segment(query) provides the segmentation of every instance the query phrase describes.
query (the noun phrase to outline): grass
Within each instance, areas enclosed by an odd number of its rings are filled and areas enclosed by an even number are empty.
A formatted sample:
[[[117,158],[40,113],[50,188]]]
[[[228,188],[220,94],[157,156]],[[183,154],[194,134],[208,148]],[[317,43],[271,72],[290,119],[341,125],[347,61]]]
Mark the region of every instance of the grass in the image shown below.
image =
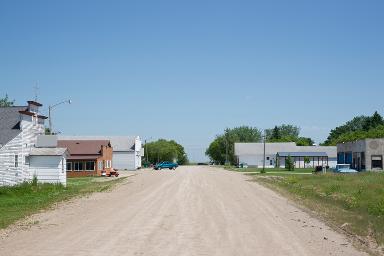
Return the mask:
[[[282,175],[278,176],[262,175],[254,175],[256,180],[285,194],[288,194],[310,209],[314,211],[332,224],[342,228],[346,232],[352,234],[357,235],[365,241],[375,242],[379,246],[384,246],[384,173],[364,172],[364,173],[344,175],[340,174],[298,175]]]
[[[287,171],[286,169],[282,168],[265,168],[266,174],[290,174],[297,174],[306,173],[304,174],[313,173],[311,172],[315,169],[311,168],[295,168],[294,171]],[[230,166],[232,167],[225,167],[225,169],[233,171],[251,173],[260,173],[262,170],[262,168],[237,168]]]
[[[59,184],[48,184],[26,183],[11,187],[0,187],[0,228],[4,228],[27,216],[48,208],[55,203],[67,200],[77,196],[81,196],[95,192],[100,192],[111,189],[116,184],[125,179],[124,177],[103,182],[100,182],[101,177],[83,177],[81,178],[68,178],[66,187]]]

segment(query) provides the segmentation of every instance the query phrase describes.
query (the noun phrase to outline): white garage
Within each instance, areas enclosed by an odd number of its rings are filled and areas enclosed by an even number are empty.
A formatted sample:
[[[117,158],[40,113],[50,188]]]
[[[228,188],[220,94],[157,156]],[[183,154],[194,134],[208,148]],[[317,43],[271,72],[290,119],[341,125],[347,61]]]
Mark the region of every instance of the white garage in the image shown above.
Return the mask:
[[[29,155],[29,159],[30,179],[32,180],[34,176],[37,178],[38,182],[45,183],[60,183],[66,186],[66,159],[69,154],[66,148],[32,148]]]

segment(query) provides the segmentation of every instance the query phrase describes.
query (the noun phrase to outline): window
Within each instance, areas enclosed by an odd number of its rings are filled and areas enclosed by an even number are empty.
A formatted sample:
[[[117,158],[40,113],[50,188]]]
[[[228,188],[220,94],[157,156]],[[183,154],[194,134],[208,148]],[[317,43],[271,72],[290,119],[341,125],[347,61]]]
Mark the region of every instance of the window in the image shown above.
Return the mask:
[[[89,171],[94,171],[95,169],[95,162],[93,161],[90,161],[86,162],[86,170]]]
[[[266,160],[270,160],[270,157],[266,157]]]
[[[14,167],[18,167],[19,165],[18,161],[19,157],[20,156],[16,155],[14,157]]]
[[[372,167],[370,168],[375,169],[382,169],[383,167],[383,163],[382,156],[372,156]]]
[[[112,161],[110,160],[106,160],[106,168],[111,168],[112,164]]]
[[[270,164],[272,167],[273,163],[273,160],[270,160]]]
[[[103,161],[101,160],[99,161],[98,162],[98,169],[101,170],[103,169]]]
[[[83,171],[84,167],[84,163],[82,162],[75,162],[74,165],[74,170],[77,171]]]
[[[29,165],[29,156],[25,156],[24,161],[25,165]]]
[[[66,166],[66,170],[68,171],[72,171],[72,162],[67,162]]]

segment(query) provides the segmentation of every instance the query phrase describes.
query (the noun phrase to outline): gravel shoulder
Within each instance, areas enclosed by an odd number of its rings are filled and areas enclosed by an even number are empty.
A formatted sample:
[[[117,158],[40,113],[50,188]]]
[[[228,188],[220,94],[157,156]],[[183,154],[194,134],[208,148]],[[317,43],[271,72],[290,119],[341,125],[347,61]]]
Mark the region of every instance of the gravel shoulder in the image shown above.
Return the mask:
[[[274,192],[254,182],[247,182],[248,177],[242,174],[204,166],[186,167],[179,167],[176,171],[154,171],[142,170],[112,191],[100,193],[59,205],[56,209],[35,215],[30,220],[33,225],[23,229],[11,228],[2,231],[3,235],[0,241],[0,255],[110,255],[154,255],[158,256],[185,255],[306,255],[367,255],[355,249],[346,237],[334,231],[325,224],[293,205],[290,201]]]

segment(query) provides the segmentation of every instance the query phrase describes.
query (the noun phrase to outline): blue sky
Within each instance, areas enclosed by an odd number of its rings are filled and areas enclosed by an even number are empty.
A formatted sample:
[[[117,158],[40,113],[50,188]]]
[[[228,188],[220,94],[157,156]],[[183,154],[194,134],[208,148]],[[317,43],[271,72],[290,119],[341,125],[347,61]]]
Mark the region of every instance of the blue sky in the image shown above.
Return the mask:
[[[191,159],[197,161],[204,159],[204,151],[211,140],[225,128],[243,125],[265,128],[284,123],[294,124],[302,127],[302,135],[312,137],[318,142],[323,141],[332,128],[360,114],[370,114],[377,110],[383,114],[384,76],[384,2],[372,0],[358,1],[349,0],[295,1],[224,1],[165,1],[14,1],[0,0],[0,96],[6,93],[20,105],[34,97],[34,83],[39,82],[39,101],[46,105],[70,98],[74,104],[58,107],[54,113],[54,126],[64,134],[93,135],[128,135],[137,134],[143,137],[175,139],[186,147]]]

